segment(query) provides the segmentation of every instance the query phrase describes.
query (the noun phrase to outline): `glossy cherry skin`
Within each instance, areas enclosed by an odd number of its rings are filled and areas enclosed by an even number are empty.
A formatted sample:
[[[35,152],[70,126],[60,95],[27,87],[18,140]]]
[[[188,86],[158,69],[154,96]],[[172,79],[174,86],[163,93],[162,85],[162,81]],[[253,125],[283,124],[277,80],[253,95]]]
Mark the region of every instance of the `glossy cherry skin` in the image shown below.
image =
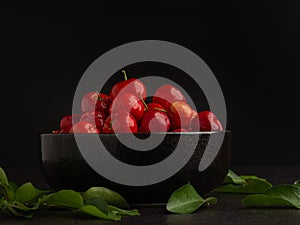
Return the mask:
[[[53,134],[56,134],[69,133],[72,127],[73,126],[68,126],[66,127],[65,127],[55,130],[52,131]]]
[[[158,88],[155,92],[153,96],[152,101],[158,103],[163,106],[166,110],[168,110],[171,104],[177,101],[184,102],[186,102],[186,100],[184,96],[181,91],[177,88],[170,84],[166,84]]]
[[[194,117],[192,121],[191,122],[191,127],[192,131],[222,131],[223,129],[221,122],[218,119],[215,114],[214,114],[210,111],[203,111],[198,113],[198,116]]]
[[[145,110],[151,110],[152,109],[159,110],[165,112],[167,111],[160,105],[161,104],[155,103],[151,102],[153,103],[148,103],[147,105],[147,109]]]
[[[100,131],[92,124],[88,122],[84,121],[80,121],[78,122],[74,125],[73,126],[69,132],[70,133],[100,133]]]
[[[191,108],[187,103],[183,102],[174,102],[170,107],[168,113],[171,123],[171,129],[174,130],[183,128],[188,129],[190,126],[193,114],[193,110]]]
[[[198,115],[198,112],[192,109],[192,119]]]
[[[130,113],[135,119],[138,123],[140,121],[143,116],[145,108],[144,104],[143,103],[141,99],[136,96],[132,94],[128,93],[126,93],[122,95],[118,95],[113,101],[109,110],[110,115],[111,114],[115,114],[123,110]]]
[[[142,81],[139,81],[141,80],[134,78],[130,78],[132,79],[122,81],[115,84],[111,90],[110,95],[110,96],[112,100],[117,97],[118,94],[121,93],[128,93],[134,95],[140,99],[141,96],[144,100],[146,97],[146,88]]]
[[[52,133],[53,134],[57,134],[61,131],[58,129],[57,130],[53,130]]]
[[[68,128],[73,127],[71,126],[80,120],[81,114],[74,114],[72,115],[67,115],[62,117],[60,121],[60,129],[62,129],[68,127]],[[66,130],[68,129],[64,129]]]
[[[102,93],[94,92],[88,92],[82,99],[81,104],[81,108],[82,112],[86,112],[99,111],[107,114],[111,103],[111,100],[109,96]]]
[[[72,128],[72,126],[67,127],[61,128],[60,127],[59,133],[69,133]]]
[[[90,123],[97,127],[97,129],[99,129],[101,131],[105,121],[107,117],[108,116],[104,113],[99,111],[95,111],[91,112],[87,112],[83,113],[80,119],[80,121],[85,121]]]
[[[166,113],[160,110],[152,109],[147,109],[145,113],[140,124],[139,131],[140,132],[147,132],[145,133],[154,132],[167,132],[170,128],[170,121]]]
[[[106,120],[102,129],[102,132],[105,133],[137,133],[137,129],[138,129],[137,123],[133,116],[132,116],[128,113],[124,111],[120,111],[122,112],[112,115],[110,115]]]

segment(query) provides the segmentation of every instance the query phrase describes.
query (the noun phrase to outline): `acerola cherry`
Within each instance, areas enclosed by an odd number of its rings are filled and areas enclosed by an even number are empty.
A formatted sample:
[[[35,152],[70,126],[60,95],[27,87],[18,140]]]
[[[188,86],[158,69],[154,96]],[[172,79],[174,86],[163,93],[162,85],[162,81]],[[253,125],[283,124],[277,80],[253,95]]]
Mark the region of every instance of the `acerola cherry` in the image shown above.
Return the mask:
[[[198,113],[198,116],[194,117],[191,122],[191,127],[192,131],[222,131],[223,129],[221,122],[218,119],[211,111],[203,111]]]
[[[139,128],[139,132],[167,132],[170,128],[170,121],[166,113],[160,110],[152,109],[147,109],[142,120]]]
[[[140,121],[143,116],[145,107],[141,99],[140,99],[134,95],[127,93],[126,93],[122,95],[118,95],[113,101],[109,110],[110,115],[111,114],[115,114],[119,112],[121,110],[123,110],[130,113],[135,119],[138,123]]]
[[[90,123],[94,125],[101,131],[105,121],[107,117],[105,113],[98,111],[94,111],[92,112],[87,112],[83,113],[80,119],[80,121],[85,121]]]
[[[122,111],[121,112],[111,115],[107,118],[102,129],[102,132],[105,133],[137,133],[137,123],[133,116],[131,116],[128,112]]]
[[[146,88],[144,84],[139,80],[135,78],[130,78],[132,79],[127,80],[127,76],[125,72],[126,71],[122,71],[124,74],[124,81],[119,82],[113,86],[112,90],[111,88],[110,96],[112,100],[121,92],[124,93],[129,93],[136,96],[136,97],[145,99],[146,97]]]
[[[183,128],[188,129],[190,126],[192,118],[193,112],[193,111],[189,105],[187,103],[183,102],[174,102],[170,107],[169,112],[168,110],[168,115],[170,119],[171,123],[171,129],[173,130]]]
[[[100,133],[100,131],[92,124],[88,122],[84,121],[80,121],[78,122],[73,126],[69,132],[70,133]]]
[[[166,110],[168,110],[171,104],[177,101],[184,102],[186,102],[186,100],[184,96],[181,91],[169,83],[158,88],[155,92],[153,96],[152,101],[158,103],[163,106]]]
[[[60,126],[61,130],[63,128],[70,127],[68,128],[72,127],[72,125],[79,121],[81,116],[81,114],[75,114],[71,115],[67,115],[61,118],[60,122]]]
[[[81,104],[81,108],[82,112],[87,112],[98,111],[103,112],[107,114],[111,103],[111,100],[109,96],[102,93],[94,92],[88,92],[82,99]]]

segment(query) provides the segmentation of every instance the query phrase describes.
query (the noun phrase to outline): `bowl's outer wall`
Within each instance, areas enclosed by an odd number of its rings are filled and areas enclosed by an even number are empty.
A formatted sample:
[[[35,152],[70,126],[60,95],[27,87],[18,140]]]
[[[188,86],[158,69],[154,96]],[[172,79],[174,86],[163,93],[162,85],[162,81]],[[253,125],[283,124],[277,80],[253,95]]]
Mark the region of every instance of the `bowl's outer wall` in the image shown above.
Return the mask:
[[[193,185],[200,194],[204,194],[219,186],[226,175],[230,166],[231,158],[231,131],[225,131],[224,139],[217,156],[209,167],[205,171],[199,172],[198,167],[206,146],[210,137],[215,138],[221,138],[221,133],[204,133],[199,135],[199,141],[194,153],[188,163],[178,172],[167,180],[156,184],[145,186],[128,186],[115,183],[110,181],[96,173],[86,162],[83,158],[77,146],[74,135],[70,134],[41,134],[41,147],[42,167],[44,176],[49,185],[53,190],[66,189],[73,189],[79,191],[84,191],[93,186],[103,186],[118,192],[126,198],[129,203],[159,203],[166,202],[173,191],[185,184],[189,182]],[[171,133],[166,135],[164,140],[156,149],[146,152],[136,151],[132,150],[121,144],[116,135],[112,134],[108,135],[100,135],[100,137],[109,152],[116,158],[126,163],[137,165],[147,165],[160,161],[169,156],[176,145],[180,134]],[[186,141],[188,146],[189,135],[196,135],[194,134],[184,134],[181,140]]]

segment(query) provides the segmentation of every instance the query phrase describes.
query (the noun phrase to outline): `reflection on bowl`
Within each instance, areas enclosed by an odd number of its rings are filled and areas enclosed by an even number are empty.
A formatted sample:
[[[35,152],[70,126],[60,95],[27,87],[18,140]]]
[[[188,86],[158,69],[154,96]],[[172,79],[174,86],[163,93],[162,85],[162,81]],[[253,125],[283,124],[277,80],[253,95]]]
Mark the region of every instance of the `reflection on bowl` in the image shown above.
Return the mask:
[[[99,136],[103,144],[111,155],[120,161],[129,164],[139,166],[145,166],[157,163],[165,159],[172,154],[178,143],[179,137],[184,146],[189,146],[189,140],[197,134],[198,142],[192,156],[182,169],[168,179],[155,184],[144,186],[131,186],[119,184],[111,181],[100,175],[91,168],[82,156],[79,150],[75,139],[74,134],[41,134],[41,160],[44,176],[50,187],[55,190],[64,189],[73,189],[79,191],[84,191],[93,186],[103,186],[118,192],[126,198],[129,203],[162,203],[167,201],[173,191],[190,181],[200,194],[204,194],[221,184],[229,169],[231,157],[231,131],[223,131],[221,132],[201,132],[179,133],[166,133],[162,143],[158,145],[155,149],[148,151],[138,151],[130,149],[121,143],[118,138],[121,135],[127,136],[127,134],[82,134],[80,138],[88,139],[95,138],[95,135]],[[209,139],[219,140],[225,135],[221,147],[216,157],[207,169],[200,172],[198,169],[199,165]],[[147,137],[147,134],[137,134],[136,136],[142,139]],[[155,133],[151,135],[163,135]]]

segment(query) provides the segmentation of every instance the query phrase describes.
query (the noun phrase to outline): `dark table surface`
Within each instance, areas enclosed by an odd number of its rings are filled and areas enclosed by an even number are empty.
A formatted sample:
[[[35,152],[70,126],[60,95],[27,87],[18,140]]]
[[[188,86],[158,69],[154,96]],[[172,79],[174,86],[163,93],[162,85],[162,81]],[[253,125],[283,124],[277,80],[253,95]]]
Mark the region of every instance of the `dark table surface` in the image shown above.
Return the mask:
[[[193,224],[239,224],[247,225],[254,224],[270,224],[275,225],[279,224],[290,225],[296,225],[300,224],[300,210],[294,209],[248,209],[244,208],[240,201],[245,195],[221,194],[214,194],[218,199],[218,203],[208,208],[202,208],[192,214],[184,215],[171,214],[166,211],[164,205],[146,206],[133,206],[140,210],[141,216],[133,217],[123,217],[120,222],[114,222],[95,219],[79,218],[67,212],[54,210],[37,212],[32,219],[21,219],[0,215],[0,224],[3,225],[9,224],[13,225],[18,224],[54,224],[58,225],[73,224],[87,224],[91,225],[98,224],[125,224],[131,225],[156,224],[160,225],[169,224],[192,225]],[[270,166],[260,167],[232,167],[237,173],[245,175],[257,175],[266,178],[274,184],[292,183],[295,180],[300,179],[300,166],[292,166],[278,167]],[[43,182],[36,171],[28,169],[28,173],[35,174],[34,180],[39,181],[42,186],[48,185]],[[22,179],[15,174],[15,178],[20,180]],[[10,170],[11,175],[14,175],[13,170]]]

